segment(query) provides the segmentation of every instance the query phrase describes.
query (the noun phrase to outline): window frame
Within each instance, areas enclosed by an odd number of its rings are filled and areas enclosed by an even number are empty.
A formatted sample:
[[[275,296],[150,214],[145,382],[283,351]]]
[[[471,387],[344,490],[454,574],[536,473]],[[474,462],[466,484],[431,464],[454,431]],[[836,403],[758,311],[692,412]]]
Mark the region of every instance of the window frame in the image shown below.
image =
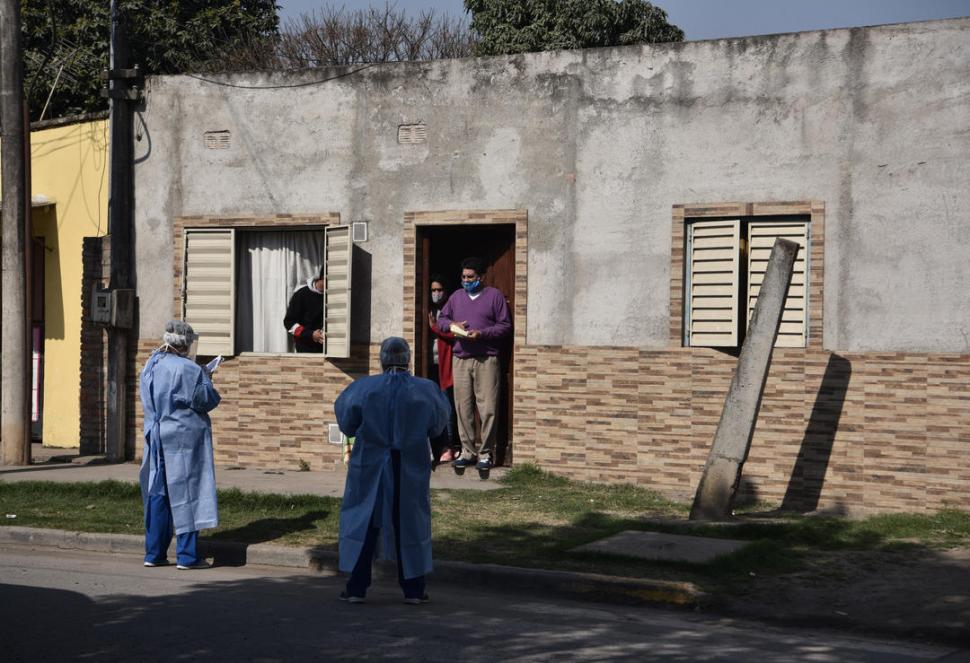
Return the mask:
[[[691,346],[689,336],[689,299],[690,273],[688,237],[690,223],[696,221],[715,221],[721,219],[740,219],[746,221],[769,221],[783,217],[802,217],[795,220],[808,224],[807,244],[804,253],[806,277],[805,306],[805,341],[803,346],[778,346],[779,350],[822,350],[823,346],[825,205],[821,200],[747,203],[741,202],[677,204],[672,206],[670,293],[670,319],[669,347],[699,348],[711,346]],[[738,284],[739,297],[747,297],[747,257],[745,253],[743,273],[744,293]],[[741,330],[737,346],[722,346],[714,349],[731,351],[740,347],[746,328]],[[748,226],[746,222],[743,227],[743,238],[747,242]],[[748,311],[744,311],[746,327],[748,319]]]
[[[173,224],[173,240],[179,249],[173,257],[175,280],[175,288],[173,294],[173,309],[175,316],[184,319],[186,283],[186,236],[193,231],[218,231],[233,230],[241,232],[280,231],[307,231],[318,230],[326,234],[327,229],[344,228],[350,229],[350,225],[341,223],[339,213],[332,213],[292,215],[221,217],[198,216],[176,217]],[[242,357],[300,357],[304,359],[318,354],[325,359],[342,359],[352,356],[349,342],[346,354],[332,355],[325,352],[317,353],[236,352],[235,341],[233,337],[233,353],[225,356]],[[236,257],[238,232],[235,232],[233,242],[232,280],[237,280],[236,270],[238,266]],[[352,329],[352,321],[348,315],[348,339]],[[352,257],[354,243],[351,236],[349,251]],[[232,323],[234,338],[236,322],[234,310]],[[348,300],[353,301],[353,293],[351,288]]]

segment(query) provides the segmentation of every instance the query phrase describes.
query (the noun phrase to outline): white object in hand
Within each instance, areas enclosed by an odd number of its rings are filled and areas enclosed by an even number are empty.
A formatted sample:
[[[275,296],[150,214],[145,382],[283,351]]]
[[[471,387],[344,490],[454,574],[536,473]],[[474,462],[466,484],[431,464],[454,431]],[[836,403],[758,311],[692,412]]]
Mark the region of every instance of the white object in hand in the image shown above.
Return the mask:
[[[213,373],[223,361],[223,357],[221,355],[216,357],[208,363],[206,364],[206,368],[209,373]]]
[[[468,337],[469,335],[468,331],[461,326],[453,322],[450,326],[450,331],[457,336],[462,337]]]

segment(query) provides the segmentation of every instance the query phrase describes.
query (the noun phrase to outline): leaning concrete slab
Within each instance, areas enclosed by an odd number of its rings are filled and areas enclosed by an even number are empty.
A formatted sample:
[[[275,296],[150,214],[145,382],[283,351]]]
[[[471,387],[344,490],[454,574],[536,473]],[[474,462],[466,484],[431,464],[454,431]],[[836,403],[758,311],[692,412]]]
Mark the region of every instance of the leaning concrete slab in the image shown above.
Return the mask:
[[[779,238],[774,243],[758,297],[717,429],[714,442],[696,493],[690,516],[690,520],[724,520],[730,515],[732,501],[740,479],[743,465],[748,455],[774,347],[793,271],[794,263],[799,247],[797,243]]]
[[[628,556],[657,561],[670,561],[700,563],[707,563],[721,556],[738,551],[750,542],[744,541],[705,537],[678,535],[654,532],[632,531],[624,531],[616,535],[575,548],[574,551],[604,553]]]

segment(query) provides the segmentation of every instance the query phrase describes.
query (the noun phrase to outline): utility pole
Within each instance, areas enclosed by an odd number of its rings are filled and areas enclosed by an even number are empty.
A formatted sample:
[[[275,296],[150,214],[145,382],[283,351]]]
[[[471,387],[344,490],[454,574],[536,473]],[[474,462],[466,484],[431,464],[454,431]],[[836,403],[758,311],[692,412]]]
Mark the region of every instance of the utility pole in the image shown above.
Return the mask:
[[[128,431],[127,410],[128,380],[134,285],[132,262],[133,188],[132,103],[140,98],[141,75],[137,66],[131,67],[124,17],[120,13],[119,0],[111,0],[110,60],[107,75],[108,95],[110,102],[110,157],[108,222],[110,242],[110,281],[112,317],[108,330],[108,385],[106,439],[106,456],[109,461],[118,462],[125,460],[125,443]]]
[[[0,0],[0,130],[2,134],[2,238],[2,284],[0,290],[2,301],[0,380],[0,441],[3,465],[20,465],[30,463],[30,416],[28,406],[28,382],[30,359],[25,255],[29,245],[26,234],[30,208],[30,193],[26,189],[26,140],[27,124],[23,94],[22,44],[19,0]]]

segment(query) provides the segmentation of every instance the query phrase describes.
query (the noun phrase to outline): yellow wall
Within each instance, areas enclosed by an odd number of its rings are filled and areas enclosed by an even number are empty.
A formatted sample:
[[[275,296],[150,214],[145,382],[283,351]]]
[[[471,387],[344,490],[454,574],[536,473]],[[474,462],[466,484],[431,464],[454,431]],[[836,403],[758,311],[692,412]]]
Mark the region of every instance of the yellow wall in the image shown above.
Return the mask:
[[[108,170],[108,129],[106,119],[31,132],[32,174],[32,194],[45,196],[55,201],[53,206],[33,209],[34,236],[45,238],[45,329],[43,442],[45,446],[79,447],[79,398],[81,317],[82,238],[107,234]]]

